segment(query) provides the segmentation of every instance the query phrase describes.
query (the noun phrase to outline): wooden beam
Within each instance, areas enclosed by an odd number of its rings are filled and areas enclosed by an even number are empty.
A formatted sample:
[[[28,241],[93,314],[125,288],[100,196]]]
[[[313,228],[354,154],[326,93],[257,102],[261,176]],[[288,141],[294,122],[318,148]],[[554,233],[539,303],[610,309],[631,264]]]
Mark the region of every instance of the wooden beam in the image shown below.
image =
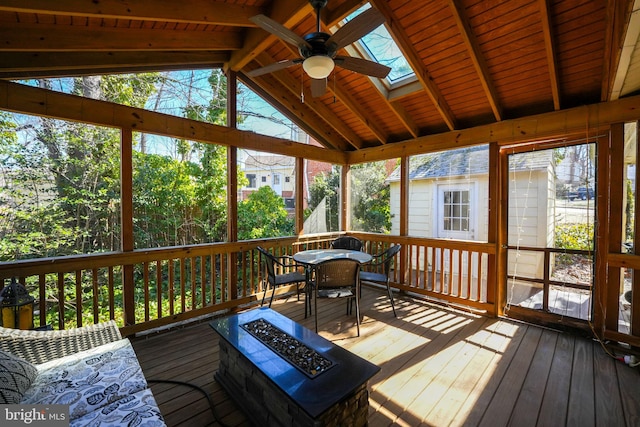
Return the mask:
[[[57,52],[90,51],[97,52],[120,51],[175,51],[204,50],[208,51],[241,49],[242,45],[236,32],[222,32],[210,33],[212,37],[206,37],[207,33],[200,31],[183,31],[178,33],[172,30],[166,31],[148,29],[128,28],[125,32],[121,28],[110,27],[62,26],[63,25],[11,23],[5,22],[0,27],[0,51],[5,52],[16,51],[27,52]]]
[[[328,125],[334,128],[337,133],[341,135],[344,139],[356,149],[363,148],[364,144],[359,136],[341,120],[335,120],[333,121],[323,121],[323,126]],[[293,79],[287,71],[283,70],[277,72],[271,73],[272,77],[279,81],[283,88],[288,90],[301,102],[296,89],[301,89],[302,83]],[[333,117],[334,115],[327,106],[318,99],[307,95],[304,99],[304,104],[309,108],[319,117]],[[255,61],[262,66],[266,66],[271,62],[266,53],[261,53]],[[297,117],[296,124],[300,120]]]
[[[241,75],[241,80],[249,87],[261,97],[288,118],[297,124],[321,144],[328,148],[343,151],[350,149],[350,147],[335,130],[318,117],[311,109],[301,102],[297,96],[282,88],[275,80],[272,76],[265,75],[252,80],[245,76]]]
[[[230,56],[227,52],[218,51],[158,52],[119,52],[6,52],[0,62],[0,78],[11,79],[57,77],[62,76],[95,75],[113,73],[164,71],[169,69],[182,70],[186,69],[221,68]]]
[[[345,163],[345,154],[335,150],[328,150],[313,146],[226,127],[173,116],[137,108],[47,90],[0,80],[0,109],[16,112],[117,128],[130,128],[136,131],[157,134],[177,138],[256,150],[296,157],[300,156],[310,159],[339,164]]]
[[[470,57],[495,117],[496,121],[501,121],[503,117],[502,109],[498,99],[497,93],[483,55],[464,12],[464,7],[459,0],[449,0],[449,6],[460,33],[462,39]]]
[[[134,250],[133,209],[133,131],[130,127],[121,129],[120,148],[120,173],[121,195],[121,252],[130,252]],[[134,271],[133,264],[122,266],[123,300],[124,318],[123,320],[125,325],[131,325],[135,324],[135,290]]]
[[[270,34],[259,28],[248,29],[245,35],[243,47],[233,53],[227,67],[236,71],[240,70],[262,52],[269,46],[279,40],[276,36]],[[288,28],[293,27],[311,13],[313,13],[313,8],[307,0],[277,0],[272,2],[272,12],[269,17]]]
[[[550,19],[549,5],[548,0],[539,0],[541,15],[541,23],[543,28],[544,42],[548,66],[549,74],[554,106],[555,111],[561,110],[560,93],[559,86],[558,69],[555,46],[553,28]]]
[[[447,127],[451,130],[456,129],[457,125],[453,114],[446,101],[441,94],[414,48],[407,35],[404,29],[398,24],[393,12],[386,1],[378,0],[372,0],[371,3],[381,12],[385,15],[387,28],[389,32],[414,71],[417,78],[421,82],[433,104],[440,114]]]
[[[573,134],[584,134],[586,128],[592,131],[608,127],[612,123],[640,120],[640,95],[617,100],[537,115],[459,130],[425,136],[380,147],[363,149],[348,154],[348,163],[353,164],[390,159],[404,156],[496,142],[502,145],[552,138],[559,138]]]
[[[184,3],[171,0],[102,1],[72,0],[57,1],[45,0],[0,0],[0,11],[17,12],[40,14],[133,20],[141,20],[231,26],[256,27],[248,18],[263,13],[264,9],[260,7],[202,0],[190,0],[187,8]]]
[[[608,0],[606,10],[606,26],[602,84],[601,91],[601,101],[605,101],[611,98],[612,91],[617,74],[618,64],[621,58],[622,48],[622,44],[625,40],[625,36],[632,13],[632,7],[635,5],[629,0]]]
[[[640,0],[635,0],[628,20],[628,24],[624,31],[624,36],[620,36],[623,40],[619,55],[616,61],[616,67],[612,72],[613,74],[611,78],[612,82],[612,87],[608,100],[615,100],[619,98],[623,92],[623,87],[629,71],[633,54],[636,48],[636,44],[640,37]]]

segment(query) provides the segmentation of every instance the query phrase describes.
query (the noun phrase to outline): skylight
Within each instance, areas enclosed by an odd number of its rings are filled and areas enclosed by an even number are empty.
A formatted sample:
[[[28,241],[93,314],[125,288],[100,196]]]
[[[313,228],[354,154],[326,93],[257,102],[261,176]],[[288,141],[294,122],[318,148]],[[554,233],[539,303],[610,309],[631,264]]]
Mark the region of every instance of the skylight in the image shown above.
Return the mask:
[[[386,79],[391,86],[401,81],[415,75],[412,69],[388,31],[385,25],[381,25],[361,39],[353,45],[358,45],[370,59],[390,67],[391,71]],[[371,7],[368,2],[345,18],[345,23]]]

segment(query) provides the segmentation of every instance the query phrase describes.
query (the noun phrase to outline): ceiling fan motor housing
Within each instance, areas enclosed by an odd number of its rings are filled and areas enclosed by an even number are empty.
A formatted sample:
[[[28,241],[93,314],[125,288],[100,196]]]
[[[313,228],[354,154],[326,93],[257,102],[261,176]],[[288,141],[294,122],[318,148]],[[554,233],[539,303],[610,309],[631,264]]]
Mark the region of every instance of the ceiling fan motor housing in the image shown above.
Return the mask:
[[[322,32],[314,32],[304,36],[304,40],[308,42],[311,48],[303,45],[299,47],[299,51],[302,57],[305,58],[318,55],[327,56],[333,59],[336,55],[337,51],[335,43],[331,43],[327,45],[326,41],[330,38],[329,34]]]

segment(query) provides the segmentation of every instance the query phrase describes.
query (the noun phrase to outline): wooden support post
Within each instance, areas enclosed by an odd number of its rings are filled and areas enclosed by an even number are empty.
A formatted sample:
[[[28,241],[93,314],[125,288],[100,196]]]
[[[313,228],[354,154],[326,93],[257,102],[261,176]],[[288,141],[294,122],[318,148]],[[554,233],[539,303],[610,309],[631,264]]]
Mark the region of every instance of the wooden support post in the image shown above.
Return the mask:
[[[344,164],[346,165],[342,165],[341,174],[341,184],[340,193],[341,197],[340,231],[349,231],[351,226],[350,209],[351,204],[350,201],[351,191],[350,180],[351,176],[350,169],[350,165]]]
[[[121,189],[121,250],[124,252],[129,252],[134,250],[133,216],[133,165],[132,161],[133,153],[133,140],[132,129],[128,128],[122,128],[120,145],[121,159],[120,177]],[[124,310],[124,326],[130,326],[136,324],[135,315],[135,296],[134,265],[123,265],[122,270],[123,300]]]
[[[238,156],[236,147],[229,146],[227,149],[227,242],[234,242],[238,241],[238,176],[237,170]],[[229,70],[227,73],[227,126],[234,129],[237,127],[237,85],[236,72]],[[238,273],[237,264],[238,258],[237,253],[230,253],[227,259],[227,270],[228,300],[238,299]]]
[[[410,183],[409,178],[409,171],[410,161],[408,156],[400,157],[400,205],[399,232],[400,236],[408,236],[409,232],[409,187]],[[400,279],[402,283],[410,283],[411,279],[410,270],[409,272],[410,264],[408,257],[409,250],[405,245],[400,253],[400,270],[402,273],[402,277]]]
[[[300,235],[304,233],[304,184],[306,171],[304,167],[306,161],[301,157],[296,157],[295,184],[295,229],[296,235]]]
[[[499,147],[497,143],[491,143],[489,146],[489,163],[488,208],[488,242],[496,244],[496,254],[498,254],[501,243],[499,239],[498,228],[499,224],[498,219],[499,203],[501,191]],[[504,303],[496,300],[496,295],[505,295],[498,292],[498,287],[504,287],[504,283],[503,279],[507,276],[497,276],[498,266],[498,256],[489,254],[487,266],[487,302],[493,304],[493,315],[498,312],[496,304],[504,306]],[[481,281],[480,276],[477,280]]]
[[[495,203],[496,228],[495,232],[496,238],[496,268],[495,272],[496,290],[495,298],[494,302],[496,315],[501,316],[505,314],[505,310],[507,299],[508,249],[508,217],[509,213],[508,200],[508,154],[503,151],[498,151],[496,169],[493,173],[496,175],[495,187],[489,186],[489,191],[495,191],[494,195],[497,199]],[[490,147],[490,157],[492,148],[493,144]],[[490,168],[490,177],[492,173]]]
[[[608,256],[611,251],[617,253],[621,252],[623,210],[621,192],[624,187],[623,181],[624,155],[624,124],[612,125],[608,140],[604,138],[596,144],[598,180],[596,191],[597,201],[602,203],[597,203],[595,244],[595,251],[600,261],[596,265],[593,296],[594,300],[594,324],[596,333],[602,338],[605,330],[618,331],[619,295],[619,285],[621,278],[621,269],[617,267],[608,268]]]

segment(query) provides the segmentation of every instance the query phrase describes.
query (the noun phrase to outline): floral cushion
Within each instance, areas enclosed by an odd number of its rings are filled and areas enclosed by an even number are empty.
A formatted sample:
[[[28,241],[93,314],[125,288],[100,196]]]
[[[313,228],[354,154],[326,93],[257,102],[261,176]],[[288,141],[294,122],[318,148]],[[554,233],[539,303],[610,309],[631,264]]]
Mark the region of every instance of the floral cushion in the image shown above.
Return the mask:
[[[30,387],[37,375],[37,370],[35,366],[28,362],[8,352],[0,351],[0,404],[18,404],[22,399],[24,394]]]
[[[76,419],[72,419],[69,427],[117,426],[161,427],[165,425],[152,393],[149,389],[146,389],[111,403],[98,410]]]
[[[30,389],[26,391],[21,404],[60,404],[69,405],[70,420],[74,420],[94,411],[98,410],[146,388],[147,384],[133,349],[128,339],[123,339],[81,352],[77,354],[56,359],[37,365],[38,375]]]

